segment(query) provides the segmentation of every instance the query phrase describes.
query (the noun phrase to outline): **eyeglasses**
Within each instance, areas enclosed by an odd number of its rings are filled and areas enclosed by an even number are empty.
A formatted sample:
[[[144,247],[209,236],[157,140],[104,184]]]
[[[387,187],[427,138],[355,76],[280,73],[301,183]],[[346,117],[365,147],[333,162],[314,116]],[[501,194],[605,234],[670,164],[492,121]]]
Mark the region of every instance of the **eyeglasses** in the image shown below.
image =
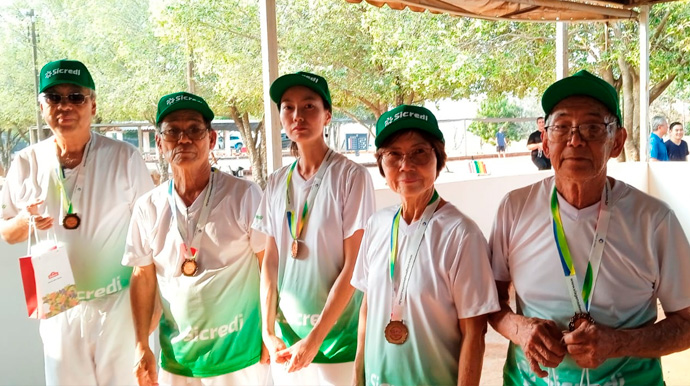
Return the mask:
[[[201,140],[207,135],[208,129],[200,127],[195,127],[187,130],[172,129],[168,130],[161,131],[161,134],[164,141],[169,142],[176,142],[181,139],[183,134],[190,140]]]
[[[616,124],[616,122],[612,122],[610,123],[586,123],[575,126],[560,124],[552,125],[546,127],[548,138],[550,141],[557,142],[566,142],[570,140],[574,132],[577,131],[581,139],[585,141],[596,141],[604,139],[609,133],[609,127]]]
[[[55,93],[42,93],[41,96],[45,102],[51,105],[57,105],[61,103],[67,103],[75,105],[80,105],[86,102],[86,98],[92,97],[90,95],[79,93],[71,93],[67,95],[63,95]]]
[[[426,148],[418,148],[406,153],[394,150],[388,151],[384,151],[382,154],[383,160],[383,164],[388,167],[399,167],[402,163],[404,159],[416,166],[423,166],[428,164],[431,160],[434,152],[432,148],[428,147]]]

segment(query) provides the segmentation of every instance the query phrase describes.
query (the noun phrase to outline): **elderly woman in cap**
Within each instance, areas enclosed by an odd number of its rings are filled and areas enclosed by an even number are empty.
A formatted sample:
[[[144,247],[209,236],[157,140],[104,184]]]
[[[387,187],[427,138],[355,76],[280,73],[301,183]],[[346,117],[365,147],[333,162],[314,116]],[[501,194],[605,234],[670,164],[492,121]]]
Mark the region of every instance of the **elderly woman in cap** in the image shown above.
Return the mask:
[[[402,105],[380,116],[377,123],[376,156],[379,169],[391,189],[400,195],[401,204],[378,211],[368,221],[352,280],[353,287],[365,292],[360,314],[359,343],[353,382],[357,384],[434,385],[479,385],[487,320],[486,314],[499,310],[495,285],[493,284],[486,240],[475,223],[437,193],[434,183],[445,164],[446,158],[443,136],[432,113],[423,107]]]
[[[374,210],[373,184],[366,169],[328,148],[324,138],[324,128],[331,121],[331,99],[326,79],[314,74],[301,72],[282,76],[273,83],[270,89],[271,98],[278,105],[282,125],[287,135],[293,142],[293,151],[298,159],[270,176],[253,227],[267,235],[266,252],[262,268],[261,292],[264,342],[271,356],[274,381],[280,385],[329,384],[349,384],[356,352],[358,312],[362,296],[349,284],[366,222]]]

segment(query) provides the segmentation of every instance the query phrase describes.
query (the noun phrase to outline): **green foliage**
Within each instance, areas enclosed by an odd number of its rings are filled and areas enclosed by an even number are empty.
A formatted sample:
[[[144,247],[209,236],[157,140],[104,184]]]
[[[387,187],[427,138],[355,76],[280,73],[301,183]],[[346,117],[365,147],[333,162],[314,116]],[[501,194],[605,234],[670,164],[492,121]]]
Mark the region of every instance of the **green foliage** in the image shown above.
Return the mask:
[[[474,121],[468,128],[469,131],[481,138],[483,142],[496,145],[496,133],[502,128],[508,142],[512,140],[516,141],[524,138],[527,130],[523,125],[517,122],[488,122]],[[493,97],[489,97],[483,100],[477,113],[479,118],[518,118],[523,116],[523,108],[513,102],[506,96],[501,96],[497,98]]]
[[[0,109],[0,129],[26,128],[35,122],[31,48],[26,36],[27,21],[19,11],[32,7],[36,10],[39,41],[39,66],[50,60],[67,57],[84,61],[93,72],[98,92],[98,121],[152,120],[158,98],[165,94],[187,88],[186,74],[188,62],[193,64],[194,91],[207,99],[219,117],[228,116],[234,111],[260,121],[263,112],[259,16],[258,3],[253,0],[159,0],[92,0],[87,3],[64,0],[8,0],[0,11],[1,34],[0,63],[5,70],[0,76],[0,95],[5,97]],[[555,78],[555,29],[553,23],[496,22],[374,7],[366,3],[351,4],[341,0],[282,0],[277,2],[280,74],[308,69],[328,78],[337,114],[369,121],[395,105],[483,95],[487,97],[486,115],[513,114],[498,107],[508,93],[518,98],[541,93]],[[569,57],[571,73],[583,68],[607,77],[620,89],[623,70],[639,73],[638,24],[633,22],[569,24]],[[690,98],[690,8],[687,1],[654,4],[650,14],[651,84],[685,99]],[[476,129],[492,141],[489,128]]]

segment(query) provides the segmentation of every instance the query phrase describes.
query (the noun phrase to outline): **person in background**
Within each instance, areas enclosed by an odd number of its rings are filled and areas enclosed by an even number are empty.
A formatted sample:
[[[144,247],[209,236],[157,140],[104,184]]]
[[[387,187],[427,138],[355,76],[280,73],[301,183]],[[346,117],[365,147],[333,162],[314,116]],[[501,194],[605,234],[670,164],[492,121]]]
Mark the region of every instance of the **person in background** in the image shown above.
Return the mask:
[[[489,317],[492,327],[510,341],[504,372],[504,386],[541,385],[632,385],[663,386],[663,378],[660,357],[690,348],[690,250],[690,244],[677,217],[667,204],[607,175],[607,162],[621,153],[628,134],[622,126],[617,90],[607,82],[584,70],[551,85],[542,95],[542,106],[547,116],[544,150],[553,162],[554,176],[508,193],[499,206],[489,244],[492,249],[492,265],[502,309]],[[509,289],[512,283],[515,292],[516,310],[512,310],[509,303]],[[666,318],[658,321],[657,300],[661,304]]]
[[[129,230],[123,264],[134,267],[131,285],[132,310],[136,333],[136,345],[132,347],[137,359],[134,371],[140,386],[163,385],[197,386],[212,385],[265,385],[269,374],[267,354],[262,358],[261,320],[259,298],[259,271],[266,237],[250,228],[262,192],[257,184],[231,176],[211,167],[209,154],[216,144],[217,133],[210,127],[214,114],[203,98],[185,91],[162,96],[158,105],[156,143],[159,151],[172,167],[172,179],[143,196],[137,201]],[[149,333],[158,326],[161,350],[160,373],[156,368],[156,361],[149,344]],[[157,304],[161,304],[162,314],[159,324],[155,309]]]
[[[503,127],[500,127],[496,135],[497,150],[498,156],[500,159],[502,155],[502,157],[505,158],[506,144],[506,140],[505,135],[503,131]]]
[[[670,161],[687,161],[688,159],[689,151],[687,142],[683,140],[684,134],[684,130],[683,125],[679,122],[674,122],[670,124],[669,135],[669,139],[664,143],[667,150],[668,156]]]
[[[650,161],[654,162],[661,161],[668,161],[669,159],[667,149],[664,143],[663,138],[668,131],[669,126],[667,120],[662,116],[654,116],[651,122],[652,132],[650,135]]]
[[[538,130],[531,133],[528,139],[527,143],[527,147],[531,152],[531,157],[532,161],[538,168],[538,170],[546,170],[551,169],[551,162],[549,158],[544,154],[543,149],[542,138],[544,131],[544,117],[538,117],[536,121],[537,122]]]
[[[266,250],[263,263],[261,289],[264,342],[270,354],[273,379],[276,385],[341,385],[350,383],[357,342],[357,327],[361,293],[356,293],[350,282],[366,221],[374,210],[373,184],[367,169],[329,148],[324,139],[324,127],[330,123],[332,104],[326,79],[316,74],[301,72],[280,76],[270,87],[270,98],[277,104],[283,129],[293,142],[292,150],[297,160],[273,173],[269,178],[253,227],[267,235]]]
[[[481,373],[488,314],[500,309],[489,263],[488,247],[481,231],[474,222],[436,192],[435,181],[446,162],[444,139],[433,114],[423,107],[402,105],[381,115],[377,123],[376,156],[378,167],[391,189],[400,196],[401,204],[378,211],[368,221],[351,284],[365,293],[360,313],[358,350],[353,385],[479,385]]]
[[[6,242],[15,243],[27,241],[29,219],[33,217],[41,235],[55,235],[59,244],[65,247],[71,264],[80,301],[79,305],[41,322],[39,328],[44,350],[46,385],[130,385],[136,382],[131,370],[134,363],[134,331],[130,306],[129,285],[132,268],[121,265],[129,223],[135,200],[153,188],[152,179],[138,150],[125,142],[111,139],[91,131],[91,124],[97,108],[94,82],[87,67],[81,62],[73,60],[58,60],[46,64],[40,71],[39,96],[41,114],[54,136],[20,151],[9,170],[2,192],[2,217],[0,233]]]

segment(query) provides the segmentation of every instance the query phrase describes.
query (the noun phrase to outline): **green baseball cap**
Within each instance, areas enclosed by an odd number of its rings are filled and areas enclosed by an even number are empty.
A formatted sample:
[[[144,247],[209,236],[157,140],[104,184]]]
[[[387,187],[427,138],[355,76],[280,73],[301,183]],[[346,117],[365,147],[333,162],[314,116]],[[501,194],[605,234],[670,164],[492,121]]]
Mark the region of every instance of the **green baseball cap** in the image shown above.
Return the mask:
[[[378,150],[388,137],[399,131],[409,129],[415,129],[426,132],[444,142],[444,138],[442,133],[439,128],[437,121],[433,113],[424,107],[407,105],[401,105],[388,111],[380,116],[376,124],[376,135],[375,144]]]
[[[276,79],[272,84],[269,91],[271,99],[277,104],[279,109],[282,96],[289,88],[296,86],[303,86],[312,90],[318,94],[327,102],[329,106],[332,106],[330,94],[326,79],[318,75],[307,72],[296,72],[298,73],[284,75]]]
[[[47,88],[57,85],[67,83],[73,84],[95,90],[95,85],[92,76],[84,64],[80,61],[63,59],[50,62],[43,66],[40,72],[39,92],[43,92]]]
[[[546,115],[549,115],[555,106],[561,101],[572,96],[586,96],[594,98],[606,106],[609,111],[615,114],[618,119],[619,124],[623,124],[620,111],[618,93],[614,87],[609,83],[585,70],[581,70],[573,75],[562,79],[554,83],[547,88],[542,97],[541,103]]]
[[[194,110],[198,112],[206,119],[213,120],[214,114],[204,99],[199,96],[186,92],[176,92],[164,96],[159,100],[156,119],[156,125],[160,125],[160,123],[164,117],[175,111],[186,109]]]

